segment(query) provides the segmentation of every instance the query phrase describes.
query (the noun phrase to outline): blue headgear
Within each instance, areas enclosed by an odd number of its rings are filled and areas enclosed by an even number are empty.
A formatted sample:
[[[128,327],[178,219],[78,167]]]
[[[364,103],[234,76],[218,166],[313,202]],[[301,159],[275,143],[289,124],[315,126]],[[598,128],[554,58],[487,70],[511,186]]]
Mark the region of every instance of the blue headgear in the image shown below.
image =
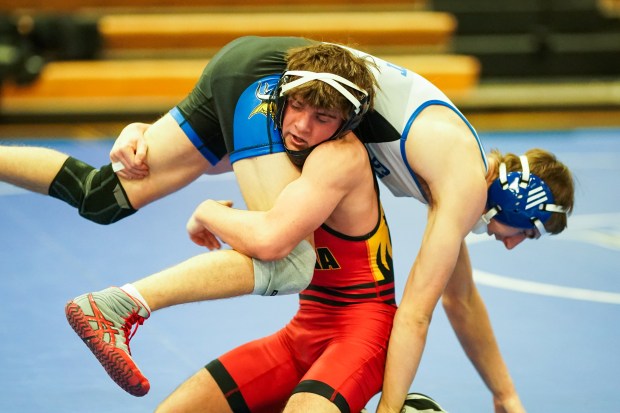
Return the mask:
[[[369,93],[343,77],[330,73],[319,73],[308,71],[297,71],[292,70],[284,72],[272,95],[272,101],[275,105],[275,119],[276,127],[282,136],[282,124],[284,111],[287,101],[286,92],[305,83],[315,80],[321,81],[328,84],[337,90],[351,102],[352,108],[347,118],[340,127],[328,140],[332,140],[337,138],[345,132],[352,130],[358,126],[369,107]],[[284,143],[284,147],[292,162],[298,166],[302,166],[306,158],[317,145],[299,151],[289,150]],[[362,98],[358,99],[348,90],[343,86],[346,86],[362,94]],[[292,76],[297,76],[297,80],[291,80]]]
[[[478,233],[486,230],[486,225],[493,218],[506,225],[513,227],[527,229],[536,228],[541,236],[546,234],[544,223],[550,218],[552,213],[566,213],[566,208],[554,204],[554,197],[548,185],[538,176],[530,173],[527,156],[520,156],[522,172],[513,172],[507,173],[505,163],[501,163],[499,169],[499,177],[489,186],[487,198],[487,210],[473,230]]]

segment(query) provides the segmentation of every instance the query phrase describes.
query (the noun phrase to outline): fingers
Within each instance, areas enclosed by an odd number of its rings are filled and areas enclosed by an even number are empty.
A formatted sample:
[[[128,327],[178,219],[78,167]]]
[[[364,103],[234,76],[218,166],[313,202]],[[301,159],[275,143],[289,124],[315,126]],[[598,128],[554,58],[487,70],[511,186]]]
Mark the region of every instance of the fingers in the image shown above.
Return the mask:
[[[188,221],[186,225],[186,229],[188,233],[191,240],[196,244],[207,248],[210,250],[219,249],[221,248],[221,244],[217,237],[208,230],[196,219],[195,215],[192,215]]]
[[[120,177],[127,179],[141,179],[149,175],[149,170],[148,166],[137,154],[134,154],[132,149],[127,147],[120,149],[113,149],[110,155],[113,169],[117,174]],[[145,154],[140,155],[145,157]]]
[[[148,125],[138,124],[131,124],[125,127],[115,142],[110,153],[110,159],[113,164],[113,168],[119,177],[127,179],[141,179],[149,175],[149,168],[146,162],[148,147],[144,134]]]
[[[190,239],[196,244],[200,246],[206,247],[207,249],[212,250],[221,249],[221,244],[217,238],[213,236],[214,235],[207,231],[206,232],[196,233],[190,234]]]

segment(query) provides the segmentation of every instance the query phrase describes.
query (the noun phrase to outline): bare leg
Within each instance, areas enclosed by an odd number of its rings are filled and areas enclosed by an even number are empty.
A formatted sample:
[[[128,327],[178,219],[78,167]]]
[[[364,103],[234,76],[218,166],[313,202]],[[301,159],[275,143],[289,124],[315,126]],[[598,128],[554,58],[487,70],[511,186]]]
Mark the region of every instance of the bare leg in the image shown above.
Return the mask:
[[[291,397],[284,410],[283,413],[302,413],[306,412],[319,413],[339,413],[340,411],[335,404],[324,397],[316,394],[308,393],[296,393]]]
[[[46,195],[52,182],[69,156],[59,152],[48,148],[20,146],[0,146],[0,180],[20,187],[35,192]]]
[[[244,295],[249,294],[253,291],[254,285],[253,265],[251,259],[232,250],[220,250],[202,254],[191,258],[181,263],[133,283],[148,304],[152,311],[178,304]]]
[[[213,167],[196,148],[188,138],[170,114],[166,114],[152,125],[150,125],[144,133],[148,148],[146,162],[149,166],[149,174],[141,179],[128,180],[118,177],[133,207],[137,209],[174,192],[186,186],[205,173],[209,172]]]
[[[231,410],[223,394],[209,372],[203,368],[182,384],[158,406],[155,413],[165,413],[169,412],[178,413],[230,413]]]

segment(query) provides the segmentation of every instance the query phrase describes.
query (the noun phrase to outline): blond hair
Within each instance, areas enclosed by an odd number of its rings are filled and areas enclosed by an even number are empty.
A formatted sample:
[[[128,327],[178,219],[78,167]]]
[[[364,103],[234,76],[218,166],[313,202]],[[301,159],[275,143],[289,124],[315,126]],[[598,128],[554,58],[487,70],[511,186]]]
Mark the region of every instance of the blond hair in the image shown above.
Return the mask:
[[[552,234],[557,234],[563,231],[567,226],[567,216],[572,212],[574,205],[574,183],[572,175],[568,167],[560,161],[551,153],[542,149],[537,148],[528,150],[525,154],[529,161],[530,172],[536,175],[544,181],[550,189],[554,197],[554,204],[564,207],[567,213],[552,213],[550,217],[544,224],[546,231]],[[499,150],[495,149],[489,154],[489,158],[497,160],[497,165],[505,163],[508,172],[521,172],[521,162],[517,155],[510,153],[502,154]],[[494,180],[498,178],[498,173],[491,177]]]

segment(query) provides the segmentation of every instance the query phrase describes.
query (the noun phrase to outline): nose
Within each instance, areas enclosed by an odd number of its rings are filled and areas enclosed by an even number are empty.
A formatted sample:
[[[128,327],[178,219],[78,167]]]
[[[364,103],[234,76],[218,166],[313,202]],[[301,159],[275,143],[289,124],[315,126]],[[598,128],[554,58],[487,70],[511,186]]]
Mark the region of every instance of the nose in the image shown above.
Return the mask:
[[[310,128],[310,122],[311,114],[310,114],[305,110],[298,113],[295,119],[294,125],[298,131],[308,131]]]
[[[508,236],[510,237],[505,237],[501,240],[507,249],[510,250],[517,246],[518,245],[526,238],[524,234],[518,234],[520,235]]]

